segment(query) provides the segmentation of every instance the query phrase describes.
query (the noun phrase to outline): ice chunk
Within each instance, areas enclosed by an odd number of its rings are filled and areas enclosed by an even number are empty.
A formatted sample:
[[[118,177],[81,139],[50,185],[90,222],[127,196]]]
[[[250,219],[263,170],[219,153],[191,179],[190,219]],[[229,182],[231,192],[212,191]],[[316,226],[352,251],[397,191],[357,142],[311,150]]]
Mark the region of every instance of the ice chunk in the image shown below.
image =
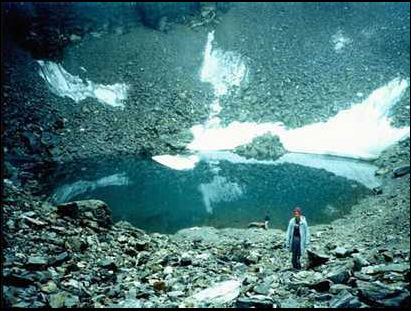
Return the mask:
[[[183,156],[179,155],[175,156],[169,155],[159,155],[161,156],[156,156],[152,157],[153,160],[163,165],[176,170],[182,170],[193,169],[195,166],[198,161],[199,163],[199,159],[198,157],[194,155],[188,156]]]

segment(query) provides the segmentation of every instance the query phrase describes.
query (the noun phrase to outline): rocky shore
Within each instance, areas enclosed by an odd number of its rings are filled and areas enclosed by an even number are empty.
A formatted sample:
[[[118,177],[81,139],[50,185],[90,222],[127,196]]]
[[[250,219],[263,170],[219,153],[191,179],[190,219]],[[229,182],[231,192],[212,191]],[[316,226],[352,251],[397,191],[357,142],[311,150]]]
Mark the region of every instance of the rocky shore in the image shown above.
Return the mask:
[[[54,206],[37,198],[6,180],[4,185],[3,202],[4,222],[2,238],[3,290],[2,302],[4,306],[25,307],[223,307],[380,307],[408,307],[410,300],[410,211],[409,173],[400,177],[388,174],[381,194],[366,198],[353,208],[351,214],[330,224],[312,227],[312,239],[302,272],[292,271],[290,263],[290,255],[284,247],[284,232],[280,230],[246,229],[217,229],[206,227],[181,230],[176,235],[149,234],[124,222],[112,224],[109,207],[103,202],[92,200]]]

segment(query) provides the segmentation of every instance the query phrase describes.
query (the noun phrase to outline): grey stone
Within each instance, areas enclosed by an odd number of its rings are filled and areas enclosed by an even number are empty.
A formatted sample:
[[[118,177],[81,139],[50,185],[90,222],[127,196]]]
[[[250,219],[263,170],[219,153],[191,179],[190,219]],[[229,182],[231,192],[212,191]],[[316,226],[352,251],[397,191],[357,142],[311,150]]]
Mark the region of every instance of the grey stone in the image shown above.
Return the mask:
[[[109,270],[113,270],[113,271],[117,270],[117,266],[115,262],[111,259],[103,259],[97,263],[102,268]]]
[[[49,304],[51,308],[62,308],[68,295],[69,294],[65,292],[61,292],[59,293],[53,294],[49,296]]]
[[[78,201],[61,204],[57,206],[57,211],[60,215],[69,217],[74,218],[87,218],[95,221],[101,226],[105,227],[109,227],[112,223],[111,212],[106,203],[102,201],[98,200],[84,200],[82,201]]]
[[[47,258],[38,256],[39,257],[30,257],[27,262],[26,264],[26,268],[29,270],[42,270],[46,269],[49,262]]]
[[[334,254],[335,254],[337,258],[344,258],[349,256],[350,254],[350,253],[346,248],[342,247],[338,247],[334,250]]]
[[[329,261],[329,257],[324,254],[317,253],[310,250],[307,250],[308,264],[308,268],[313,268],[321,265],[324,264]]]
[[[63,252],[55,257],[55,259],[51,261],[50,265],[52,266],[56,266],[60,265],[66,261],[69,260],[70,256],[67,252]]]
[[[401,177],[405,175],[410,174],[410,165],[406,165],[404,166],[398,167],[393,170],[394,177],[396,178]]]
[[[359,293],[360,299],[369,305],[374,306],[385,306],[386,303],[393,307],[400,307],[404,305],[409,304],[409,292],[404,290],[394,289],[379,283],[372,283],[360,281],[357,282]]]
[[[331,271],[326,277],[334,283],[337,284],[346,284],[350,277],[350,272],[345,269],[347,268],[338,268],[338,269]]]
[[[254,291],[256,294],[261,295],[268,296],[270,293],[270,287],[265,285],[258,285],[254,287]]]
[[[361,306],[362,305],[358,298],[352,295],[352,294],[345,290],[342,290],[330,303],[330,307],[333,308],[357,308]]]
[[[237,308],[273,308],[273,302],[271,298],[270,297],[262,296],[252,296],[248,298],[243,297],[238,299],[237,300],[235,304]]]
[[[354,266],[354,270],[357,271],[361,271],[362,268],[369,265],[369,263],[365,258],[360,255],[356,255],[358,256],[354,256],[353,262]]]
[[[334,284],[336,285],[332,285],[329,291],[331,292],[329,293],[336,295],[340,293],[340,292],[345,290],[350,291],[351,289],[351,287],[343,284]]]

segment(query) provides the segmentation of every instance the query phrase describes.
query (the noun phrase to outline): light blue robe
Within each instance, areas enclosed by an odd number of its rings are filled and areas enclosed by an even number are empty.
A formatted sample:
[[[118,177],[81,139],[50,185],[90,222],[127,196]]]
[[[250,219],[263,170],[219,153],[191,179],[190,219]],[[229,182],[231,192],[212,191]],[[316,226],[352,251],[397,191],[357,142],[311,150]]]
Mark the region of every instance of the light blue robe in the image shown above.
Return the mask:
[[[301,254],[303,255],[309,244],[310,240],[310,234],[307,222],[305,217],[301,215],[300,224],[301,248]],[[288,227],[286,235],[286,248],[290,250],[291,252],[291,248],[294,234],[294,229],[296,222],[294,216],[290,221]]]

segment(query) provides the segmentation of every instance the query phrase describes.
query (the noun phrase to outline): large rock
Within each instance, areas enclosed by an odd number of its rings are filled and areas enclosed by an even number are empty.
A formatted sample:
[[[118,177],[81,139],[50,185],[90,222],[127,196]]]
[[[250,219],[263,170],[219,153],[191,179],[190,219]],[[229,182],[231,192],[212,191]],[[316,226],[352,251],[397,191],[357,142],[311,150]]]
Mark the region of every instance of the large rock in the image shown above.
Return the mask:
[[[42,270],[46,269],[49,263],[49,262],[48,258],[39,256],[35,257],[29,257],[28,261],[27,259],[26,268],[29,270]]]
[[[308,268],[313,268],[321,265],[324,264],[329,261],[330,258],[327,255],[314,252],[310,250],[307,250],[308,264]]]
[[[369,263],[365,258],[360,255],[356,255],[358,256],[354,256],[353,263],[355,272],[356,271],[361,271],[362,268],[368,266],[369,264]]]
[[[107,205],[107,204],[102,201],[98,200],[85,200],[81,201],[76,201],[58,205],[57,207],[57,211],[60,215],[69,217],[74,218],[86,218],[97,222],[100,226],[107,227],[111,226],[112,222],[111,215],[111,211]]]
[[[404,166],[398,167],[393,170],[394,177],[399,178],[397,177],[401,177],[405,175],[410,174],[410,165],[408,165]]]
[[[409,306],[410,300],[410,295],[409,291],[397,289],[397,288],[394,289],[384,285],[376,282],[372,283],[360,281],[357,282],[359,293],[360,299],[369,305],[379,307],[383,307],[387,306],[394,307],[404,307]]]
[[[259,160],[275,160],[287,153],[278,136],[274,136],[270,134],[266,134],[256,138],[249,144],[238,147],[233,151],[237,154],[246,158],[251,158]]]
[[[350,272],[345,268],[339,268],[337,269],[336,269],[327,274],[326,278],[330,280],[335,284],[346,284],[348,281],[350,277]]]
[[[361,306],[362,304],[358,299],[358,298],[354,296],[346,290],[342,290],[330,303],[330,307],[333,308],[357,308]]]
[[[404,274],[410,271],[410,265],[405,263],[402,263],[398,264],[378,265],[363,267],[361,270],[362,273],[368,275],[375,275],[384,273],[393,272]]]

